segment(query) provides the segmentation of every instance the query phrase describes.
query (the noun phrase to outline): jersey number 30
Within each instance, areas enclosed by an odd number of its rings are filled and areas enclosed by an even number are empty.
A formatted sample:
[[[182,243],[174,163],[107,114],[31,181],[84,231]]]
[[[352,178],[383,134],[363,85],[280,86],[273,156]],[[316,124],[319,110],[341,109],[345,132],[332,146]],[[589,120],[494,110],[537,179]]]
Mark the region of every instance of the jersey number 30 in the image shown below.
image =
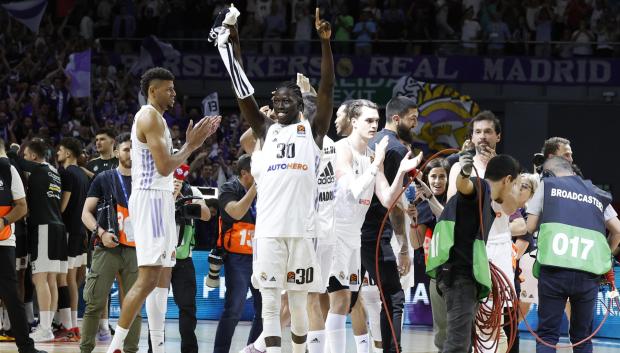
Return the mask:
[[[287,144],[283,143],[279,143],[278,142],[277,147],[278,152],[276,157],[279,158],[294,158],[295,156],[295,144],[293,143]]]

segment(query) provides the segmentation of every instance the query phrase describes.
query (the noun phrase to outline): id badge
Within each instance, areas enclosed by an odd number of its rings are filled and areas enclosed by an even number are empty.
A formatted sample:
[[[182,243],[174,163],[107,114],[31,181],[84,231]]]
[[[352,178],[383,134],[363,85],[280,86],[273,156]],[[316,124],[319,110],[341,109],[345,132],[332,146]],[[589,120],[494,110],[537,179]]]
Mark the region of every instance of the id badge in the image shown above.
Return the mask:
[[[127,241],[130,242],[134,242],[134,232],[132,223],[130,217],[126,217],[128,218],[125,218],[123,226],[125,228],[123,229],[126,235]]]

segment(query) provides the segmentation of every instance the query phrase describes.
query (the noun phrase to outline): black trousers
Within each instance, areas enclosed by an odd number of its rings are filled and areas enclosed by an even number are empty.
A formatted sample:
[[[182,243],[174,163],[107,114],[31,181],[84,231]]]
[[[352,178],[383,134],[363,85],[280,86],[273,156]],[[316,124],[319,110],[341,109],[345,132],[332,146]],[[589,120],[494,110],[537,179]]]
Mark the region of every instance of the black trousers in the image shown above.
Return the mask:
[[[400,278],[395,257],[388,239],[384,238],[381,241],[378,262],[379,260],[379,272],[381,279],[381,286],[389,312],[386,312],[382,304],[380,321],[381,327],[381,335],[383,347],[383,351],[387,353],[396,352],[393,335],[388,320],[388,314],[391,317],[399,350],[401,352],[401,327],[405,298],[404,292],[400,282]],[[368,273],[372,280],[377,281],[376,263],[377,259],[376,254],[376,242],[363,242],[361,246],[361,263]]]
[[[34,351],[34,342],[29,336],[29,326],[27,322],[24,306],[24,304],[18,296],[17,289],[16,262],[15,255],[15,246],[0,246],[0,298],[5,305],[8,312],[11,323],[11,331],[16,340],[16,344],[20,353],[26,353]]]
[[[177,260],[172,272],[172,277],[171,281],[174,299],[179,311],[179,330],[181,338],[181,353],[198,353],[198,345],[195,331],[197,323],[196,312],[196,304],[195,300],[197,288],[194,265],[191,256],[185,259]]]
[[[198,345],[195,330],[197,325],[195,297],[197,289],[194,265],[191,256],[186,259],[178,260],[172,270],[171,282],[174,299],[179,311],[179,331],[181,338],[181,353],[198,353]],[[152,353],[152,347],[149,333],[148,343],[149,347],[148,352]]]

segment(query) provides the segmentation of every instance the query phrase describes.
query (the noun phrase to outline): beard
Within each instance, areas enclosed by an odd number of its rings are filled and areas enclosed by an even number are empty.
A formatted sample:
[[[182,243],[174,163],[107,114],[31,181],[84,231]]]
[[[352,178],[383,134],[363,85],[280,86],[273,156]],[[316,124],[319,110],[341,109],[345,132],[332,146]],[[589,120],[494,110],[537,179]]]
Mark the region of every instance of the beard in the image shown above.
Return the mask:
[[[397,132],[396,130],[397,135],[401,140],[410,145],[414,144],[413,143],[413,135],[411,131],[412,130],[408,128],[403,124],[399,122],[397,126]]]

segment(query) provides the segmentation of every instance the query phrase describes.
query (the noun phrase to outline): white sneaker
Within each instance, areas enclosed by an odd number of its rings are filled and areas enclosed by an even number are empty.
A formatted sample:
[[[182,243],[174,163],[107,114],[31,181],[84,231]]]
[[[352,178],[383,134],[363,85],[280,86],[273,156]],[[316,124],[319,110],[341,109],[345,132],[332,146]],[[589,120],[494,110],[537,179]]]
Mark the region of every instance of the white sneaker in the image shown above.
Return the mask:
[[[41,342],[53,342],[55,338],[51,328],[44,329],[39,326],[30,334],[30,338],[34,340],[33,341],[38,343]]]

